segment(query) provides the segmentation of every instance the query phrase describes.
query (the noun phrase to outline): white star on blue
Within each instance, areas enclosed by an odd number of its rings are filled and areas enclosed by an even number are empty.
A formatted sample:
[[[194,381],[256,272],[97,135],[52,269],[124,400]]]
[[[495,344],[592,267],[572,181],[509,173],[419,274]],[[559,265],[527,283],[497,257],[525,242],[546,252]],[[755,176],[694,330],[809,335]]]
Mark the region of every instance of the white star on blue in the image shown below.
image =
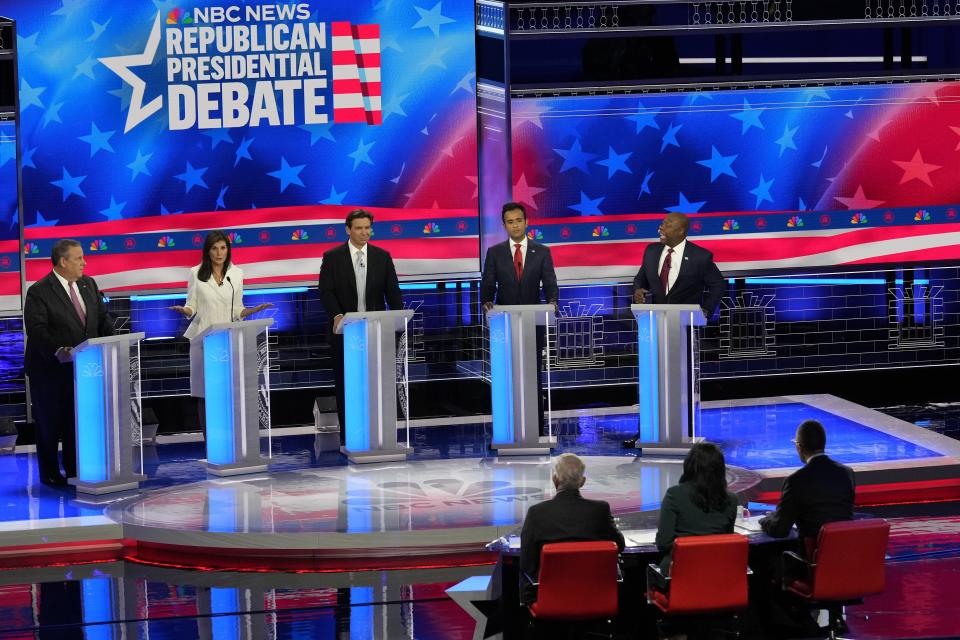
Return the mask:
[[[234,166],[236,167],[241,159],[246,159],[253,160],[249,152],[249,148],[255,139],[253,138],[248,139],[243,137],[240,144],[235,152],[235,161]]]
[[[683,127],[683,124],[675,125],[671,124],[662,138],[662,142],[660,152],[662,153],[667,146],[674,146],[679,148],[680,145],[676,137],[677,132]]]
[[[361,138],[358,143],[357,149],[347,155],[354,160],[353,169],[355,172],[360,163],[363,163],[372,165],[374,164],[369,155],[369,150],[375,145],[375,141],[368,144],[365,144]]]
[[[758,186],[748,192],[756,197],[755,209],[759,208],[761,202],[766,201],[773,202],[770,192],[770,188],[775,180],[765,181],[762,173],[761,172]]]
[[[416,6],[414,8],[420,16],[419,20],[413,25],[412,29],[425,28],[429,28],[433,33],[435,37],[439,37],[440,29],[440,25],[456,22],[452,19],[441,15],[441,2],[437,2],[429,11]]]
[[[127,203],[125,202],[117,203],[113,195],[111,195],[109,207],[100,211],[109,221],[115,221],[123,218],[122,211]]]
[[[775,144],[779,145],[779,157],[782,157],[784,150],[788,148],[790,149],[797,150],[797,147],[794,141],[794,136],[800,127],[789,128],[789,126],[785,125],[784,132],[780,138],[775,141]]]
[[[590,199],[585,193],[581,191],[580,196],[580,201],[578,204],[570,205],[569,208],[578,211],[581,215],[586,216],[602,215],[599,205],[606,198],[600,197],[596,199]]]
[[[207,189],[208,186],[202,177],[209,167],[202,167],[194,168],[190,162],[188,161],[184,172],[173,177],[184,182],[185,193],[189,193],[195,185]]]
[[[337,192],[334,185],[331,185],[330,191],[330,195],[325,199],[320,201],[320,204],[329,205],[342,205],[345,196],[348,191],[341,192]]]
[[[687,214],[699,212],[700,210],[707,201],[689,202],[683,193],[680,191],[678,204],[670,207],[665,208],[666,211]]]
[[[650,181],[654,174],[654,171],[647,171],[642,182],[639,194],[638,195],[638,200],[642,195],[647,194],[652,195],[652,193],[649,185]]]
[[[732,163],[739,156],[736,154],[729,156],[722,156],[716,148],[717,147],[711,146],[711,158],[703,160],[697,161],[697,163],[710,169],[711,173],[710,182],[714,182],[720,175],[727,175],[737,177],[732,168]]]
[[[82,198],[86,197],[79,185],[87,176],[71,176],[67,169],[63,166],[62,171],[62,178],[59,180],[51,181],[52,184],[58,187],[62,190],[62,201],[65,202],[70,196],[75,194]]]
[[[25,78],[22,77],[19,95],[20,101],[20,109],[21,113],[25,111],[32,106],[36,106],[42,108],[45,106],[39,97],[46,89],[46,87],[31,87]]]
[[[135,180],[138,175],[143,174],[149,176],[151,176],[147,163],[152,156],[151,154],[142,155],[139,148],[138,150],[136,159],[125,166],[132,171],[131,181]]]
[[[559,172],[562,173],[574,168],[578,169],[584,173],[589,175],[588,162],[598,156],[595,154],[583,152],[579,138],[576,138],[569,149],[553,149],[553,151],[560,155],[564,160]]]
[[[277,171],[269,172],[266,174],[280,180],[280,188],[281,194],[291,184],[303,187],[305,185],[299,177],[299,174],[306,165],[302,165],[292,166],[287,163],[286,159],[282,155],[281,160],[281,167]]]
[[[221,141],[230,144],[234,143],[227,129],[220,128],[206,131],[202,134],[211,138],[211,148],[215,150]]]
[[[100,131],[95,123],[91,122],[91,132],[87,135],[77,137],[82,141],[90,144],[90,157],[93,157],[98,151],[103,150],[113,153],[114,149],[109,142],[110,137],[114,135],[115,131]]]
[[[626,161],[633,153],[629,152],[622,154],[617,154],[613,147],[610,145],[607,159],[598,161],[596,164],[606,166],[608,170],[608,179],[612,178],[613,175],[619,171],[632,174],[632,170],[627,166]]]
[[[751,107],[748,101],[744,98],[743,103],[743,109],[738,113],[730,114],[732,118],[740,120],[742,124],[741,134],[745,134],[751,127],[756,127],[762,130],[765,128],[759,117],[766,108],[755,109]]]

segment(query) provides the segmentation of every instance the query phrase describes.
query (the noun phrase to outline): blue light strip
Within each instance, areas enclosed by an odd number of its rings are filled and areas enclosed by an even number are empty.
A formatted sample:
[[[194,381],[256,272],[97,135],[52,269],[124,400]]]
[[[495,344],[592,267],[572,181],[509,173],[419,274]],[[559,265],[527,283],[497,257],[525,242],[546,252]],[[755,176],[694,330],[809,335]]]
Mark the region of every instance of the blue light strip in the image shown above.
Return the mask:
[[[240,617],[237,613],[241,610],[240,593],[238,588],[223,588],[211,587],[210,592],[212,637],[217,639],[234,640],[241,638],[240,627]]]
[[[103,577],[85,579],[81,580],[83,630],[82,637],[86,640],[110,640],[113,636],[113,625],[109,624],[114,618],[111,608],[111,578]]]
[[[771,285],[883,285],[887,283],[883,278],[850,278],[846,279],[840,278],[746,278],[744,283],[748,284]]]
[[[236,488],[232,486],[222,487],[212,486],[207,491],[207,517],[209,531],[232,533],[237,531],[237,501],[238,497]]]
[[[512,339],[509,313],[498,313],[489,317],[491,385],[493,436],[491,441],[495,444],[509,444],[514,442],[513,388],[511,346]]]
[[[304,293],[308,291],[309,287],[283,287],[279,288],[244,289],[244,296],[297,293]],[[132,301],[151,301],[178,300],[186,298],[186,293],[171,293],[167,294],[132,295],[129,299]]]
[[[655,442],[659,440],[659,360],[657,316],[656,312],[648,311],[638,318],[638,354],[639,432],[641,442]]]
[[[400,285],[400,290],[433,290],[438,288],[438,283],[404,283]]]
[[[914,285],[929,285],[930,281],[927,279],[916,279],[912,281]],[[899,278],[894,281],[896,285],[903,285],[905,281],[901,278]]]
[[[77,463],[79,480],[89,483],[105,482],[108,478],[107,447],[106,434],[105,373],[103,367],[103,345],[97,345],[76,353],[75,361],[76,397]]]
[[[186,299],[186,293],[179,293],[175,294],[162,294],[140,295],[133,295],[129,297],[130,301],[152,301],[173,300]]]
[[[204,361],[204,376],[207,461],[212,464],[230,464],[236,462],[233,439],[234,417],[234,392],[232,380],[232,353],[229,331],[223,330],[208,335],[203,338]]]
[[[368,378],[368,361],[367,320],[362,320],[345,325],[343,333],[344,348],[345,415],[346,425],[345,445],[351,451],[366,451],[370,449],[370,435],[369,431],[370,417]]]

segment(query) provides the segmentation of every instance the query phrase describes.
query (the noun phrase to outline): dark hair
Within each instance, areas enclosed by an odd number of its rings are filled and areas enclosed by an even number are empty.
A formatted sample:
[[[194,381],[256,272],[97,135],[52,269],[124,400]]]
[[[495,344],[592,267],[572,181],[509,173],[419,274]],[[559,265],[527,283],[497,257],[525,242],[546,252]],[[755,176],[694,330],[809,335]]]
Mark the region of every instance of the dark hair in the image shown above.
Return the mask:
[[[799,425],[797,433],[797,443],[806,453],[817,453],[825,450],[826,440],[826,436],[824,427],[819,421],[813,420],[807,420]]]
[[[215,230],[208,233],[205,238],[202,250],[202,256],[201,265],[197,276],[200,281],[207,282],[211,277],[213,270],[213,266],[210,257],[210,251],[216,243],[222,241],[226,243],[227,251],[227,256],[223,268],[225,275],[230,266],[232,254],[230,238],[223,231]]]
[[[508,202],[503,205],[501,215],[503,224],[505,224],[505,216],[508,211],[519,210],[523,215],[523,219],[527,219],[527,213],[525,207],[521,203],[515,202]]]
[[[371,224],[374,222],[374,218],[372,214],[368,211],[363,209],[357,209],[350,212],[347,216],[345,220],[345,224],[347,227],[351,227],[354,220],[361,218],[368,218]]]
[[[715,444],[703,442],[695,443],[686,456],[683,463],[683,472],[680,479],[680,483],[687,482],[692,485],[692,500],[694,504],[706,512],[723,510],[727,503],[727,485],[725,473],[725,465],[723,453]]]
[[[78,241],[71,239],[61,239],[54,244],[51,253],[51,259],[54,266],[59,266],[61,258],[66,257],[71,247],[81,247],[81,245]]]

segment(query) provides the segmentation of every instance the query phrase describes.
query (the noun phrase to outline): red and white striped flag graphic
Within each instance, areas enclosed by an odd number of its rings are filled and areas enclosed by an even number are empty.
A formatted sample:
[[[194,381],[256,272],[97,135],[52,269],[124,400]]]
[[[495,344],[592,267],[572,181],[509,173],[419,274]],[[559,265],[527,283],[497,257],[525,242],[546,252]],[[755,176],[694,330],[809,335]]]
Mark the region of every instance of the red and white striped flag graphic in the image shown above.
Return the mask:
[[[382,124],[380,41],[380,26],[376,24],[352,24],[348,22],[332,22],[331,26],[333,73],[333,95],[334,123],[361,122],[376,125]]]

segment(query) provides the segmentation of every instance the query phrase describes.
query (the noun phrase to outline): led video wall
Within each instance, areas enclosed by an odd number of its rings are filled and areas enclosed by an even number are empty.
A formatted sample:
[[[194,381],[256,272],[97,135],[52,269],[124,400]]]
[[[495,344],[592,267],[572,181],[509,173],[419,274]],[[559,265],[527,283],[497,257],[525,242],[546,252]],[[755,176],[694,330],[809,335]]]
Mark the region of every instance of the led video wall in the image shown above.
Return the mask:
[[[16,126],[14,120],[0,120],[0,311],[18,311],[21,307],[20,255],[16,149]]]
[[[512,106],[514,198],[528,204],[535,220],[529,235],[551,245],[561,278],[633,277],[645,244],[656,239],[658,222],[666,212],[677,211],[691,215],[691,239],[713,251],[721,269],[728,273],[957,259],[960,253],[960,100],[960,83],[941,83],[721,91],[679,94],[576,96],[514,99]]]
[[[188,267],[197,263],[205,230],[223,228],[231,234],[235,261],[243,267],[248,282],[315,281],[323,251],[344,240],[343,219],[352,208],[366,207],[376,214],[375,241],[393,254],[401,275],[439,275],[477,270],[479,257],[476,199],[476,133],[472,3],[462,2],[393,3],[314,0],[307,2],[206,2],[7,0],[3,10],[18,23],[26,279],[31,283],[48,271],[50,246],[57,238],[74,237],[83,242],[89,268],[104,290],[138,290],[184,286]]]

